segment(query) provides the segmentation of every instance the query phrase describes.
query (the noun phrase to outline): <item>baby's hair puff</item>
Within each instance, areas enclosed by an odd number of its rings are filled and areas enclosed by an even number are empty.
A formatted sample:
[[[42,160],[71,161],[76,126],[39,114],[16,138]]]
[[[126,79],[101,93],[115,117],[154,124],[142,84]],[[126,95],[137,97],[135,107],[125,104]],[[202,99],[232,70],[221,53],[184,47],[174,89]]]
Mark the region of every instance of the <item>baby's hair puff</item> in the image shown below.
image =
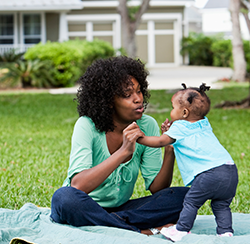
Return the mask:
[[[183,89],[178,92],[179,95],[180,93],[179,101],[182,106],[187,107],[187,108],[190,112],[191,113],[201,119],[208,114],[208,113],[210,109],[210,100],[206,93],[210,88],[210,86],[206,86],[206,84],[202,83],[199,88],[195,87],[186,88],[186,84],[182,83]]]

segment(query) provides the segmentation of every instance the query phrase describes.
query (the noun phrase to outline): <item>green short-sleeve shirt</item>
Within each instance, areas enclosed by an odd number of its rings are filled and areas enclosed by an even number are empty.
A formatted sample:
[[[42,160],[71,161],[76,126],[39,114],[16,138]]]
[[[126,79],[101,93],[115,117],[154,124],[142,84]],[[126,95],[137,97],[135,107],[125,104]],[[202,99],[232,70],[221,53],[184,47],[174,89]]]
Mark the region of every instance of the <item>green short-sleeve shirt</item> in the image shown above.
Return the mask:
[[[144,179],[146,188],[147,190],[161,168],[162,162],[162,154],[160,148],[152,148],[136,143],[135,152],[134,150],[133,157],[127,162],[122,164],[98,187],[89,194],[95,201],[103,207],[117,207],[129,200],[132,195],[139,171],[140,169]],[[70,159],[70,163],[67,177],[63,184],[65,186],[70,186],[72,177],[76,174],[82,171],[93,167],[101,163],[110,156],[106,141],[106,136],[105,131],[101,133],[97,131],[93,122],[89,117],[83,116],[78,119],[75,125],[72,137],[72,141]],[[148,136],[159,136],[159,128],[155,119],[147,115],[143,115],[142,118],[136,121],[142,131]]]

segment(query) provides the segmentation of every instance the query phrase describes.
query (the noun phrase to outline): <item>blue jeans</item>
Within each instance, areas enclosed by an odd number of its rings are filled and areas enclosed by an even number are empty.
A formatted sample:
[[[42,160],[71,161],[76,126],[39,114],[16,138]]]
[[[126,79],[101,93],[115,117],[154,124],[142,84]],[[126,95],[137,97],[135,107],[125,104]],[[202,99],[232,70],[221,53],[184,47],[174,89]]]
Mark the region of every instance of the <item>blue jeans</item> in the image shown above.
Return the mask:
[[[184,201],[184,206],[177,224],[176,228],[181,231],[190,231],[193,226],[197,213],[198,209],[207,201],[205,200],[211,199],[211,204],[212,210],[216,218],[217,228],[217,234],[222,234],[226,232],[230,232],[233,233],[232,224],[232,218],[230,206],[232,200],[235,195],[238,182],[238,176],[237,169],[236,165],[228,165],[224,164],[224,165],[211,169],[200,174],[196,176],[194,180],[190,189],[186,195]]]
[[[67,224],[75,226],[107,226],[121,228],[140,232],[140,230],[161,226],[170,223],[176,223],[183,206],[183,200],[189,188],[183,187],[173,187],[164,189],[150,196],[132,200],[130,200],[121,206],[113,208],[103,208],[84,192],[72,187],[62,187],[55,192],[52,198],[51,209],[51,217],[56,223]]]

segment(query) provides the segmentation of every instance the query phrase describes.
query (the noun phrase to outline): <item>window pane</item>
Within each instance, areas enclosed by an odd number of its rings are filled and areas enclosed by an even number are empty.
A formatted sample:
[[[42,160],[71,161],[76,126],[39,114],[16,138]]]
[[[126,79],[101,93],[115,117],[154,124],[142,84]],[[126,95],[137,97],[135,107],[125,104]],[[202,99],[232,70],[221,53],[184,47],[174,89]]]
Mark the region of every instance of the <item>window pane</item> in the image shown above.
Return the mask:
[[[156,35],[155,38],[155,62],[158,63],[173,63],[174,61],[174,35]]]
[[[108,24],[110,23],[106,24],[98,24],[94,23],[93,26],[93,30],[96,31],[112,31],[113,29],[112,23]]]
[[[25,38],[24,41],[25,44],[36,44],[40,42],[42,40],[39,38]]]
[[[40,35],[41,33],[41,18],[40,14],[29,14],[31,15],[26,14],[23,16],[24,24],[24,35]]]
[[[147,28],[147,23],[140,23],[140,26],[139,24],[138,30],[147,30],[148,26]]]
[[[14,33],[14,16],[12,15],[0,15],[0,36],[3,35],[13,35]]]
[[[24,23],[26,24],[30,24],[35,23],[40,24],[41,20],[40,19],[40,14],[25,14],[24,17]]]
[[[173,22],[160,22],[162,23],[158,22],[159,23],[155,22],[155,29],[158,30],[172,30],[174,29]]]
[[[140,58],[143,62],[148,62],[148,37],[145,35],[137,35],[136,37],[137,51],[136,56]]]
[[[25,25],[24,28],[24,35],[39,35],[41,34],[40,25],[36,26],[38,25],[32,24],[34,25],[30,26]]]
[[[13,42],[14,44],[13,39],[0,39],[0,44],[13,44]]]

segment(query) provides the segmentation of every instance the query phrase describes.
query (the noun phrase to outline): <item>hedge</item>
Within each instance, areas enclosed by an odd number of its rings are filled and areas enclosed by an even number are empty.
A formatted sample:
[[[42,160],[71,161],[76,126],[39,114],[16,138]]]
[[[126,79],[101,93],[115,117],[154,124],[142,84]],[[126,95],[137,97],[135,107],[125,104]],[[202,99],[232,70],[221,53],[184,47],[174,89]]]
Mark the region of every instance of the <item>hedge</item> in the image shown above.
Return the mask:
[[[25,60],[50,60],[55,68],[54,77],[57,87],[66,87],[73,86],[82,74],[83,75],[88,65],[89,65],[95,60],[99,58],[105,58],[109,57],[114,56],[115,52],[114,48],[107,42],[95,39],[95,40],[91,42],[83,40],[84,41],[76,40],[72,40],[60,43],[58,42],[48,42],[44,44],[40,43],[28,49],[24,56]]]
[[[199,65],[225,67],[229,67],[233,68],[232,45],[231,40],[225,40],[222,35],[214,36],[206,36],[203,34],[190,33],[189,37],[183,37],[182,42],[181,55],[189,55],[189,65]],[[243,47],[247,64],[247,72],[250,73],[250,46],[249,41],[243,39]]]

